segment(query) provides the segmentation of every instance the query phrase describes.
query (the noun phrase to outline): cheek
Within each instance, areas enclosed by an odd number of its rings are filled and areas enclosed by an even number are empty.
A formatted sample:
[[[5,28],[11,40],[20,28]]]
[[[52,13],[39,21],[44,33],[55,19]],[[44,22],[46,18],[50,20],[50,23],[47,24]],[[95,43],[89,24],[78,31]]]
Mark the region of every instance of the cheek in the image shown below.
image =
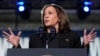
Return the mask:
[[[53,21],[50,23],[55,23],[53,24],[58,23],[58,17],[56,16],[54,16],[51,21]]]
[[[51,20],[50,23],[51,25],[55,25],[58,24],[58,18],[55,18]]]
[[[57,23],[58,22],[58,18],[57,20],[56,18],[52,20],[52,23]]]
[[[44,23],[45,26],[52,26],[58,24],[58,19],[57,18],[53,19],[53,18],[48,20],[50,21],[48,23]]]

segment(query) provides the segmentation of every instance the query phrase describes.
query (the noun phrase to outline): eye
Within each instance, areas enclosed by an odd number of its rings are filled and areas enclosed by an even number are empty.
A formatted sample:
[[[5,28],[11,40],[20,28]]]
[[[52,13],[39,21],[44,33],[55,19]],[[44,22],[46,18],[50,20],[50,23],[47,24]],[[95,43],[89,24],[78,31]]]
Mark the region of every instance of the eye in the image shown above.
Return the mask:
[[[42,14],[45,15],[45,13]]]
[[[52,12],[49,12],[49,14],[52,14]]]

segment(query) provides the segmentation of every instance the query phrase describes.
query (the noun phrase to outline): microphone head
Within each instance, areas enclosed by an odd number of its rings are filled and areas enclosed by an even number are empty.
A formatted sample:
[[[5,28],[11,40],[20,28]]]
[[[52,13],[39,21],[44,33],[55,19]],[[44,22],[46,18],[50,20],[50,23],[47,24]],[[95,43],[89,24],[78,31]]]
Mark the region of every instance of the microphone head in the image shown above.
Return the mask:
[[[50,28],[50,33],[56,33],[56,29],[53,27]]]
[[[42,26],[38,28],[38,33],[40,34],[44,33],[44,26],[43,28]]]

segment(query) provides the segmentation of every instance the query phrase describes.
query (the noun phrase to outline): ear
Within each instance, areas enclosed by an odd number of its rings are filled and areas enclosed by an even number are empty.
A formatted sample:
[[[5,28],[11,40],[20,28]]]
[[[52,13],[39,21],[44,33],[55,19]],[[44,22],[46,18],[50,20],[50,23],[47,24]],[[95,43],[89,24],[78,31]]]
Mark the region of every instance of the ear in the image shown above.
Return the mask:
[[[58,23],[59,22],[62,20],[58,19]]]
[[[58,15],[58,22],[61,22],[61,17],[62,16]]]

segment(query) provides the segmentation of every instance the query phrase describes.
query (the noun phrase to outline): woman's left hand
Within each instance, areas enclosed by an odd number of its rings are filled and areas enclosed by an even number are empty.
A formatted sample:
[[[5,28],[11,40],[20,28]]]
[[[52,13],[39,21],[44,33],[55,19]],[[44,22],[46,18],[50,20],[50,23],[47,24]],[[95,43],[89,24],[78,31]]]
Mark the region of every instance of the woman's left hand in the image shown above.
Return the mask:
[[[84,34],[83,38],[84,46],[88,45],[92,40],[93,42],[93,38],[96,37],[97,32],[94,32],[95,28],[94,28],[89,32],[91,33],[87,34],[87,30],[85,28],[84,30]]]

